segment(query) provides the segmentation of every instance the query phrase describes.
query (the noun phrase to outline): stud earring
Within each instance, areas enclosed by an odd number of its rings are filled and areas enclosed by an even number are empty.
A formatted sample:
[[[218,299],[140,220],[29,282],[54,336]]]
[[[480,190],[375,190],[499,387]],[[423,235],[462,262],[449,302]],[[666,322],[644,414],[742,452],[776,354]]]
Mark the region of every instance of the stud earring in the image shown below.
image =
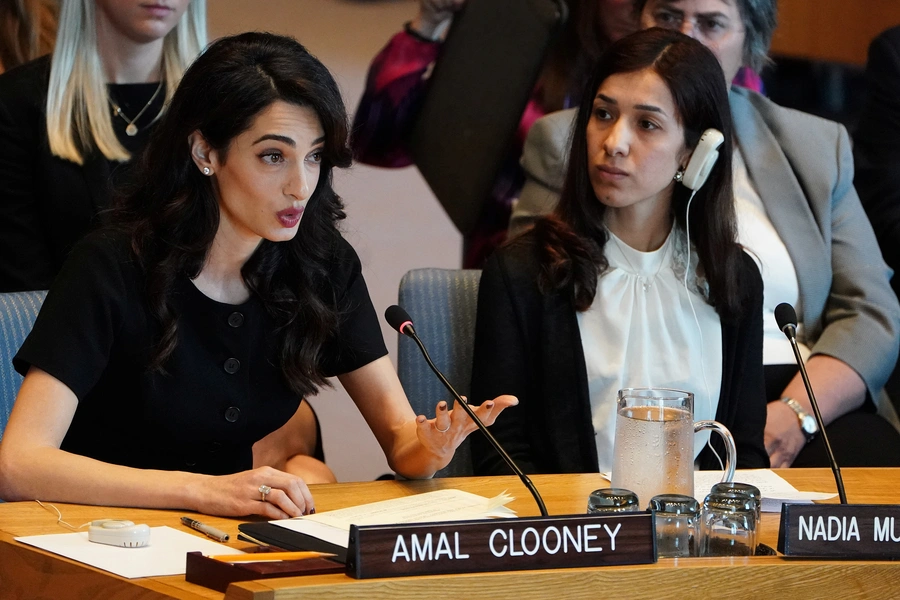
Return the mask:
[[[204,167],[203,170],[203,174],[207,176],[211,175],[211,169],[208,167]]]
[[[676,173],[673,178],[675,182],[682,182],[684,174],[684,169],[678,169]]]

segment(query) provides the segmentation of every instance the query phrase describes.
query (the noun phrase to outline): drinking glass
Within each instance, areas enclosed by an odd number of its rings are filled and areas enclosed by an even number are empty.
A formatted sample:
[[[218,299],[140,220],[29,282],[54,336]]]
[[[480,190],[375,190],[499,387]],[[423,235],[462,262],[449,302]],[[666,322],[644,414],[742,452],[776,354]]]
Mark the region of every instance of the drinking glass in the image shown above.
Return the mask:
[[[759,488],[751,484],[736,482],[720,482],[712,486],[711,492],[730,492],[744,494],[754,502],[757,530],[759,527],[761,516],[761,505],[762,495]]]
[[[706,497],[701,511],[699,536],[700,540],[700,556],[749,556],[754,555],[757,525],[754,502],[744,494],[729,492],[712,492]]]
[[[695,498],[689,496],[676,494],[664,494],[653,497],[650,502],[650,508],[655,515],[655,522],[658,556],[662,558],[674,558],[696,556],[696,527],[699,517],[699,504]]]
[[[593,491],[589,496],[587,510],[588,514],[608,514],[641,511],[638,498],[631,490],[616,488],[604,488]]]

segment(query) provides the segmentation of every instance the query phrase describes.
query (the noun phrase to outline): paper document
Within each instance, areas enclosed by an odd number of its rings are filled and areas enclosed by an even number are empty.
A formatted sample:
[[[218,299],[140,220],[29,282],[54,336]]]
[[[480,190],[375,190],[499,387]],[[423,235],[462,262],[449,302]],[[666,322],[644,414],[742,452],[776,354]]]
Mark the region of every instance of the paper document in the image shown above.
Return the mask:
[[[826,492],[799,491],[784,479],[769,469],[748,469],[735,471],[734,481],[753,485],[760,489],[762,496],[761,511],[766,512],[780,512],[782,504],[789,503],[810,504],[816,500],[823,500],[835,497],[836,493]],[[695,487],[695,498],[702,503],[712,486],[720,481],[722,476],[720,471],[695,471],[694,475]]]
[[[164,526],[151,528],[150,545],[142,548],[124,548],[89,541],[87,531],[82,532],[16,537],[18,541],[127,578],[151,577],[186,574],[186,556],[187,552],[200,551],[206,555],[243,554],[241,551],[196,535]]]
[[[271,521],[276,525],[347,548],[351,524],[362,525],[374,525],[484,519],[489,518],[514,518],[516,513],[504,505],[515,499],[504,492],[492,499],[459,490],[447,489],[367,504],[290,519]]]

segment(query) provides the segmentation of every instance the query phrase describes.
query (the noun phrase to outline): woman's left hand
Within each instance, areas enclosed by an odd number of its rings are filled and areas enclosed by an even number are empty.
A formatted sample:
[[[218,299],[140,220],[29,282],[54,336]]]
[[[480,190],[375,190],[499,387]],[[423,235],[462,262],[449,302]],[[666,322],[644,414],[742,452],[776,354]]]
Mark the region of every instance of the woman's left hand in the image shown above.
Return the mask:
[[[771,468],[789,468],[806,443],[806,438],[799,426],[796,413],[782,401],[770,401],[767,406],[767,420],[764,435],[764,441],[766,450],[769,455]]]
[[[417,415],[417,432],[420,442],[434,453],[443,456],[452,455],[467,436],[478,428],[462,407],[450,409],[447,402],[441,401],[437,406],[435,419],[428,419],[423,415]],[[501,412],[508,407],[518,405],[516,396],[502,395],[493,400],[489,400],[478,406],[469,405],[486,427],[492,425]]]
[[[429,419],[414,412],[398,379],[389,357],[385,356],[351,372],[339,376],[340,381],[360,410],[385,453],[389,466],[396,472],[409,479],[426,478],[448,465],[455,451],[469,433],[478,428],[461,407],[451,410],[446,402],[439,402],[436,419]],[[471,405],[477,416],[490,426],[503,410],[519,403],[515,396],[503,395],[477,406]]]
[[[839,359],[823,354],[811,356],[805,364],[812,387],[816,393],[821,414],[826,427],[833,420],[861,407],[866,397],[866,384],[854,369]],[[771,400],[768,404],[764,441],[772,468],[789,468],[806,444],[806,438],[800,428],[797,416],[785,403]],[[809,414],[813,411],[806,394],[804,382],[798,372],[780,396],[794,398]]]

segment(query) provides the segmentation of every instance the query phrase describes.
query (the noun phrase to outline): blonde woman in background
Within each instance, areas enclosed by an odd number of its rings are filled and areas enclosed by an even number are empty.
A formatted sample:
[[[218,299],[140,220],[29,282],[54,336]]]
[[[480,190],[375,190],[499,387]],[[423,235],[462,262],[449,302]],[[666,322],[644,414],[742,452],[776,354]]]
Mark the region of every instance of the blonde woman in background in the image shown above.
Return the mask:
[[[56,34],[58,18],[58,4],[52,0],[0,0],[0,73],[49,53],[52,51]]]
[[[62,4],[54,54],[30,62],[0,75],[0,224],[0,292],[48,289],[72,246],[97,222],[97,213],[106,208],[117,181],[126,174],[122,166],[141,150],[183,73],[206,43],[205,0],[99,0],[65,0]]]

